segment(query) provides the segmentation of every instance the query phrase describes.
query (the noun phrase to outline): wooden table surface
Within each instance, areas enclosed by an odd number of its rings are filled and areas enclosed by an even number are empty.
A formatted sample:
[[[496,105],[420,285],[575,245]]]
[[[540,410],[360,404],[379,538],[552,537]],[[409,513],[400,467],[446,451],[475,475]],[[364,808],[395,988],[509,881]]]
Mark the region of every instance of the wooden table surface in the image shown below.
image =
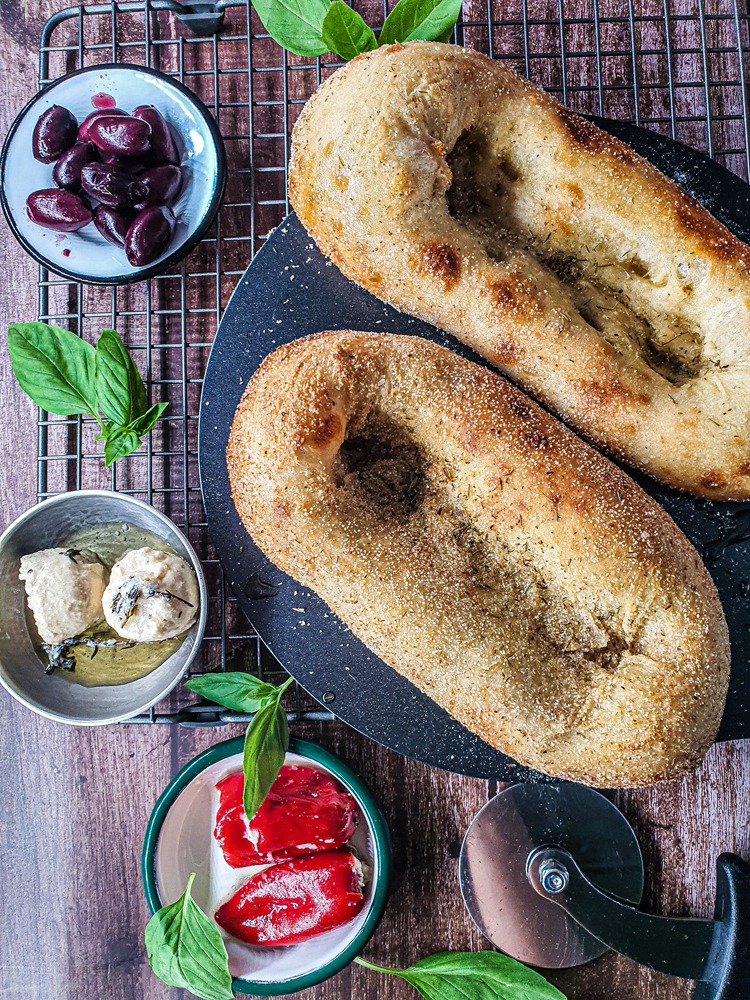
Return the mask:
[[[3,694],[0,698],[0,772],[2,776],[0,899],[0,996],[9,1000],[159,1000],[178,996],[153,977],[146,963],[142,934],[147,915],[139,874],[139,851],[148,813],[171,775],[198,752],[218,740],[241,733],[241,727],[199,731],[169,725],[72,729],[37,717]],[[467,824],[491,793],[487,782],[444,773],[401,758],[339,724],[296,724],[294,734],[317,740],[337,753],[365,778],[382,804],[394,838],[395,872],[387,914],[365,954],[378,964],[400,966],[438,949],[482,949],[483,941],[464,911],[457,884],[457,854]],[[647,865],[645,906],[656,911],[701,916],[712,914],[716,855],[727,850],[750,854],[750,750],[745,743],[714,745],[700,771],[683,781],[648,790],[615,794],[615,801],[635,827]],[[2,527],[32,504],[36,493],[36,410],[16,387],[4,348],[0,353],[0,487]],[[61,0],[0,0],[0,134],[36,88],[38,38],[43,22]],[[682,1000],[690,995],[692,985],[644,970],[611,953],[586,967],[549,976],[573,1000]],[[0,324],[36,318],[36,265],[25,256],[3,225],[0,235]],[[415,995],[409,986],[354,966],[302,996],[305,1000],[353,997],[390,999]]]

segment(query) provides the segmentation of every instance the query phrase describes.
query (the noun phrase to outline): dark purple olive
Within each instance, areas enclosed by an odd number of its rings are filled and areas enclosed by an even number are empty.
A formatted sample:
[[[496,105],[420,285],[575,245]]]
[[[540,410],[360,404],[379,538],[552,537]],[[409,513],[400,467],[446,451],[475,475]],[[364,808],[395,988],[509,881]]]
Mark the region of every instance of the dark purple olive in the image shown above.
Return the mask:
[[[37,122],[33,132],[32,145],[33,156],[38,160],[44,163],[54,162],[58,158],[75,143],[77,134],[78,125],[77,121],[70,111],[60,106],[55,105],[43,113]]]
[[[34,223],[45,228],[59,232],[74,232],[92,221],[92,213],[90,207],[85,200],[78,195],[62,189],[52,188],[37,191],[28,196],[26,203],[28,217]]]
[[[107,109],[97,109],[90,113],[83,121],[78,129],[78,140],[83,142],[91,139],[89,132],[91,124],[98,119],[105,116],[110,117],[128,117],[127,113],[117,108],[111,108]]]
[[[147,164],[145,160],[126,157],[121,157],[110,154],[101,154],[101,160],[105,163],[130,172],[134,174],[140,174],[147,169]]]
[[[147,188],[147,196],[135,207],[139,211],[149,206],[171,204],[179,192],[182,186],[182,172],[180,168],[171,164],[165,164],[160,166],[152,167],[139,176],[139,180]]]
[[[144,199],[148,192],[137,176],[121,168],[101,163],[92,163],[84,166],[81,171],[81,182],[84,191],[93,198],[108,206],[131,208]]]
[[[90,140],[104,153],[119,156],[138,156],[147,152],[150,147],[150,126],[142,120],[128,116],[101,116],[92,122],[88,130]]]
[[[168,206],[153,206],[145,209],[138,214],[128,231],[125,242],[125,253],[130,264],[135,267],[142,267],[156,260],[164,251],[170,242],[176,225],[176,218]]]
[[[180,157],[171,127],[155,106],[139,106],[133,112],[133,116],[147,122],[151,129],[151,143],[152,159],[155,165],[167,164],[180,165]]]
[[[86,164],[99,161],[98,151],[91,142],[77,143],[63,154],[56,163],[53,169],[53,179],[58,186],[72,191],[79,191],[81,187],[81,170]]]
[[[94,224],[101,235],[111,243],[123,248],[127,233],[135,217],[133,213],[119,209],[115,209],[101,204],[95,207],[93,218]]]

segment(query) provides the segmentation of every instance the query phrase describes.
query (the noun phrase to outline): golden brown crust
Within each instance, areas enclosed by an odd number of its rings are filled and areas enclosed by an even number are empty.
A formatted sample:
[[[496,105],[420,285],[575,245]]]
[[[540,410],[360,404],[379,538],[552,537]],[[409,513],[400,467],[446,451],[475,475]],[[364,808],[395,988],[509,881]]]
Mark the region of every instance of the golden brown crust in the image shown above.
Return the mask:
[[[310,234],[345,274],[385,300],[454,334],[535,394],[591,440],[670,485],[717,499],[750,499],[750,250],[691,198],[621,142],[593,126],[499,63],[455,46],[416,42],[365,54],[334,74],[308,102],[294,130],[289,190],[291,201]]]
[[[729,671],[727,628],[716,590],[697,553],[666,513],[620,470],[496,374],[430,342],[410,337],[339,331],[296,341],[273,351],[249,382],[234,420],[227,454],[234,503],[258,546],[285,572],[317,592],[371,649],[481,737],[527,765],[553,775],[603,786],[636,786],[676,777],[696,766],[715,735],[722,713]]]

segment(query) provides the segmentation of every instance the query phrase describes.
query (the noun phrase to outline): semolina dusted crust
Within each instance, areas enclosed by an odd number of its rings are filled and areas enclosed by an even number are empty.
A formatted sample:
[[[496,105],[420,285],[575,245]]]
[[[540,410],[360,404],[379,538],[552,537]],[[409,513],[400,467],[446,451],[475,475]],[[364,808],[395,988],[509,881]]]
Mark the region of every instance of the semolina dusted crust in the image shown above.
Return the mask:
[[[591,441],[669,485],[715,499],[750,499],[750,250],[696,202],[623,143],[601,131],[498,62],[456,46],[413,41],[364,54],[336,72],[307,103],[294,129],[289,194],[297,214],[322,251],[349,277],[388,303],[438,326],[465,342],[544,402]]]
[[[729,675],[727,627],[716,590],[697,553],[664,510],[620,470],[500,376],[420,337],[329,331],[275,349],[250,380],[233,420],[227,456],[234,503],[253,540],[278,567],[319,595],[365,644],[479,736],[524,764],[555,776],[601,786],[637,786],[677,777],[695,767],[714,738],[721,719]]]

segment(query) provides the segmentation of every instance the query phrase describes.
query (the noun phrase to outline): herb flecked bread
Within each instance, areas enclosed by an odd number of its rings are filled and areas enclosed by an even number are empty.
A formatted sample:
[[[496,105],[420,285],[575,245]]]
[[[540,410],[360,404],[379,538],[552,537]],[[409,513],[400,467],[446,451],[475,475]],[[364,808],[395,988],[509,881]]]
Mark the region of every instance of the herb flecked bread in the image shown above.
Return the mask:
[[[341,331],[302,339],[274,350],[250,380],[234,418],[228,449],[228,466],[236,509],[257,544],[278,567],[318,594],[364,643],[475,733],[524,764],[556,776],[601,786],[636,786],[676,777],[696,766],[717,732],[727,690],[729,653],[726,624],[716,590],[696,551],[662,508],[621,471],[500,376],[424,339]]]
[[[447,330],[507,373],[595,443],[667,484],[715,499],[750,499],[750,250],[685,193],[625,145],[601,131],[498,62],[456,46],[415,41],[366,53],[335,73],[307,103],[294,129],[289,192],[296,213],[324,253],[349,277],[385,301]]]

